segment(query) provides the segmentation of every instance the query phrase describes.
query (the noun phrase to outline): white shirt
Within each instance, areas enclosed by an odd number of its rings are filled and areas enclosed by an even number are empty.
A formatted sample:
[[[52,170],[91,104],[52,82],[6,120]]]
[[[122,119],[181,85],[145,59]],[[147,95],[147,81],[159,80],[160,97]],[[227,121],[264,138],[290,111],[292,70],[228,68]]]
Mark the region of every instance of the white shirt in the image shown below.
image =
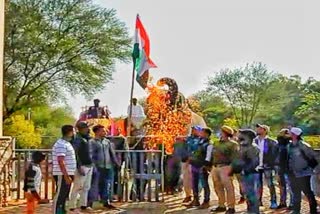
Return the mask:
[[[213,145],[211,144],[210,143],[207,147],[206,155],[206,159],[205,160],[209,162],[211,161],[213,150]]]
[[[54,145],[52,150],[53,168],[53,175],[63,175],[58,162],[58,158],[59,156],[63,156],[66,169],[68,175],[74,175],[75,172],[77,168],[75,152],[73,147],[70,142],[67,141],[63,139],[59,139]]]
[[[145,117],[144,111],[142,106],[138,104],[136,105],[132,105],[132,117]],[[130,104],[128,107],[128,111],[127,112],[129,117],[130,111]]]
[[[263,158],[264,150],[265,138],[262,139],[258,138],[257,138],[259,149],[259,166],[262,167],[263,167]]]
[[[33,165],[32,168],[36,173],[34,179],[35,188],[38,193],[40,193],[40,187],[41,183],[42,175],[41,169],[39,165]]]

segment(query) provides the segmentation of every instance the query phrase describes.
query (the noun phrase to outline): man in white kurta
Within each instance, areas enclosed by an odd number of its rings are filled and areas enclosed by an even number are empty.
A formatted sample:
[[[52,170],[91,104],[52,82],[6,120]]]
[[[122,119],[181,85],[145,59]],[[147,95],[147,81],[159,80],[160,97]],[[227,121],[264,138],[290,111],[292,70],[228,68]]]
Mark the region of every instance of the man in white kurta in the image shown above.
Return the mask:
[[[142,125],[144,119],[146,118],[143,107],[137,103],[137,99],[135,98],[133,98],[132,101],[132,111],[131,120],[132,124],[138,128]],[[130,110],[130,106],[129,104],[127,113],[129,118]]]

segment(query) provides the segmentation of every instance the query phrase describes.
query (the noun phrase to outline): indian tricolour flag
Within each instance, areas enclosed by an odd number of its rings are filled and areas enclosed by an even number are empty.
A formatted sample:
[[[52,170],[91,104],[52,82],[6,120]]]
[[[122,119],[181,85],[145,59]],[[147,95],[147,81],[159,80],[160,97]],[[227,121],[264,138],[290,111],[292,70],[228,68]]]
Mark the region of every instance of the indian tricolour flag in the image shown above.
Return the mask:
[[[135,63],[135,69],[137,73],[136,78],[137,81],[143,89],[145,89],[147,85],[149,78],[149,69],[152,68],[156,68],[156,66],[150,58],[150,43],[149,38],[139,17],[139,15],[138,14],[136,19],[135,38],[135,42],[132,56]]]

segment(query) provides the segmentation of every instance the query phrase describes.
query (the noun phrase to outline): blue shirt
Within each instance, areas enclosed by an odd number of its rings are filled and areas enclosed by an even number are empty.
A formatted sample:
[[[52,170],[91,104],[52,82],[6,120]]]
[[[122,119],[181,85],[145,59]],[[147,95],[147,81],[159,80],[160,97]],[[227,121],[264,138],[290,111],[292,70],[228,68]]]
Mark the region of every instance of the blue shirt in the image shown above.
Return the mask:
[[[102,139],[93,139],[91,140],[92,144],[92,158],[95,165],[99,168],[111,168],[115,165],[117,164],[117,160],[114,149],[112,146],[111,142],[108,139],[104,138]]]
[[[190,154],[198,149],[199,144],[201,139],[199,137],[195,136],[189,136],[186,141],[187,145],[188,153]]]

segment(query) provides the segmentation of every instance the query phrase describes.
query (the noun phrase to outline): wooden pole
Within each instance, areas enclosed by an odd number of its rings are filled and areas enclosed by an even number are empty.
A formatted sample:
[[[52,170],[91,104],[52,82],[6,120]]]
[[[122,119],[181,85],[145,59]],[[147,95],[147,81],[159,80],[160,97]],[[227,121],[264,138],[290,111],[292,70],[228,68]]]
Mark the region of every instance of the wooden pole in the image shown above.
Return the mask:
[[[3,77],[4,59],[4,46],[5,28],[5,0],[0,0],[0,136],[3,136],[3,86],[4,88],[3,81]]]

